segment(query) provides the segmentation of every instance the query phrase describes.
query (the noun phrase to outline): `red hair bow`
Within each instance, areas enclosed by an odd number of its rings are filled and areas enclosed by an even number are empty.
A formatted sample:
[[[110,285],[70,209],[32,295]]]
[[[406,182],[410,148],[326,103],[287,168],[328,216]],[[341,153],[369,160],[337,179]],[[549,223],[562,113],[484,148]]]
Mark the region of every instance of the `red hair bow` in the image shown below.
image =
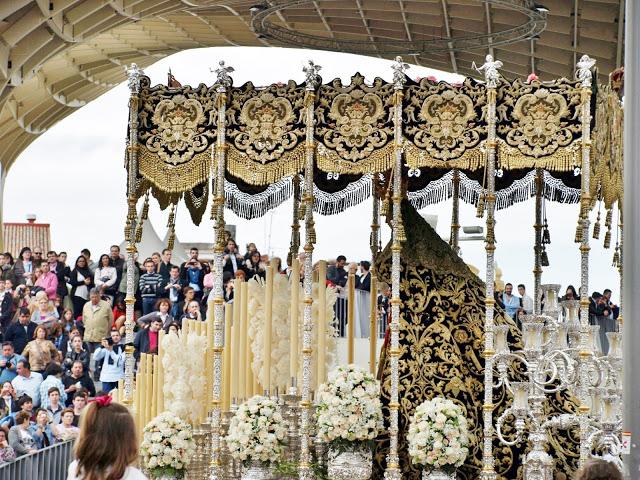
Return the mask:
[[[95,397],[94,402],[98,404],[99,407],[105,407],[111,404],[113,398],[109,395],[102,395],[104,396]]]

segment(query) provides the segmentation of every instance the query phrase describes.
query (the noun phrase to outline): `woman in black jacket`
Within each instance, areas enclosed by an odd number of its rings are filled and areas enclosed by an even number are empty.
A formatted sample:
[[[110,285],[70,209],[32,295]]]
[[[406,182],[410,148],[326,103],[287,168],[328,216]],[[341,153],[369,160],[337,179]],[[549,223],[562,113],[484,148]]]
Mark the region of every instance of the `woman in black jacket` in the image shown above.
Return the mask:
[[[87,265],[87,261],[85,257],[81,255],[76,260],[74,269],[71,272],[69,282],[72,286],[71,293],[71,297],[74,313],[74,317],[76,318],[82,314],[82,310],[89,297],[89,292],[94,285],[93,280],[93,276]]]
[[[265,269],[261,267],[260,262],[261,255],[258,251],[254,251],[251,256],[245,263],[245,270],[247,279],[251,279],[255,276],[265,279],[266,275]]]
[[[82,339],[78,334],[71,339],[71,350],[66,353],[62,365],[66,373],[70,372],[74,362],[79,360],[83,365],[84,372],[89,372],[90,360],[90,353],[85,349],[85,345]]]

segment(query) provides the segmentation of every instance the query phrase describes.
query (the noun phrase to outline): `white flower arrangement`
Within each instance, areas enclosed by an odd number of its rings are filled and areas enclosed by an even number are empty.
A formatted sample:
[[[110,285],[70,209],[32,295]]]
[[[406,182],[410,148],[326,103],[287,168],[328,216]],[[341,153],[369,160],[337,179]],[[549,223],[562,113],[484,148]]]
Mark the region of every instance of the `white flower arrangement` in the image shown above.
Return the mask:
[[[316,411],[318,434],[322,441],[330,443],[339,448],[347,443],[371,441],[376,438],[383,427],[382,405],[380,399],[380,384],[376,378],[357,365],[338,366],[328,374],[328,383],[320,385],[318,392],[319,399]]]
[[[287,427],[275,401],[262,396],[254,396],[239,406],[230,423],[228,434],[225,439],[230,452],[233,458],[242,462],[247,465],[254,461],[267,464],[275,464],[281,460],[287,435]]]
[[[206,402],[202,401],[206,394],[206,373],[204,352],[207,346],[207,339],[205,335],[198,335],[194,332],[185,335],[182,331],[178,334],[171,332],[163,337],[161,348],[164,352],[162,363],[164,371],[164,383],[162,387],[164,396],[164,403],[170,412],[196,425],[206,412]]]
[[[276,274],[274,277],[272,307],[272,329],[271,368],[270,376],[272,385],[288,385],[290,381],[289,358],[291,354],[299,356],[301,352],[291,352],[290,334],[291,316],[291,285],[286,276]],[[253,355],[252,370],[260,382],[264,383],[265,374],[264,367],[265,284],[264,280],[255,278],[247,281],[248,291],[248,315],[249,321],[248,334]],[[327,367],[333,364],[337,345],[336,339],[337,333],[334,327],[334,307],[337,297],[336,289],[332,287],[324,287],[326,311],[325,315],[326,321],[325,329],[326,333],[326,363]],[[312,297],[314,301],[312,305],[312,344],[317,346],[318,340],[319,304],[318,300],[323,291],[316,281],[312,288]],[[299,345],[302,346],[302,323],[304,307],[304,295],[301,293],[298,309],[299,327]],[[315,369],[312,373],[311,383],[315,377]]]
[[[189,424],[171,412],[163,412],[148,423],[143,430],[143,441],[140,449],[144,467],[155,479],[164,475],[180,478],[184,475],[186,469],[195,451],[192,428]]]
[[[415,465],[422,465],[431,469],[453,470],[463,464],[469,452],[468,424],[464,413],[461,407],[450,400],[439,397],[424,402],[417,407],[414,414],[411,418],[407,436],[410,457]]]

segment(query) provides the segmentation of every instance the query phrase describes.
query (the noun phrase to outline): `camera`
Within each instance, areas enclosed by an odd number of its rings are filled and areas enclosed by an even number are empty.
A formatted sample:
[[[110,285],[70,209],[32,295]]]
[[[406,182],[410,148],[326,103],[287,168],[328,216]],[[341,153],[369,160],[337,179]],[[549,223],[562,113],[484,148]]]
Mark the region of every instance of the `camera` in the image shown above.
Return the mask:
[[[110,337],[105,337],[105,339],[104,339],[108,344],[109,346],[113,346],[114,344],[114,342],[112,338]]]

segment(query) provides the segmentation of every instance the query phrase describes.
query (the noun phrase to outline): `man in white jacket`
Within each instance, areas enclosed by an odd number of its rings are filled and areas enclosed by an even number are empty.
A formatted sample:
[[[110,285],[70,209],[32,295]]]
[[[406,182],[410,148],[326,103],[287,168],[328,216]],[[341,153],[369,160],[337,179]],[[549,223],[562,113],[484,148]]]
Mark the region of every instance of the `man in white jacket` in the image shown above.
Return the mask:
[[[94,360],[97,361],[103,360],[100,376],[100,381],[102,385],[102,389],[106,394],[118,386],[118,381],[124,377],[124,368],[125,360],[124,345],[121,344],[121,338],[120,333],[116,330],[111,330],[109,338],[102,339],[101,347],[97,348],[94,354]]]

